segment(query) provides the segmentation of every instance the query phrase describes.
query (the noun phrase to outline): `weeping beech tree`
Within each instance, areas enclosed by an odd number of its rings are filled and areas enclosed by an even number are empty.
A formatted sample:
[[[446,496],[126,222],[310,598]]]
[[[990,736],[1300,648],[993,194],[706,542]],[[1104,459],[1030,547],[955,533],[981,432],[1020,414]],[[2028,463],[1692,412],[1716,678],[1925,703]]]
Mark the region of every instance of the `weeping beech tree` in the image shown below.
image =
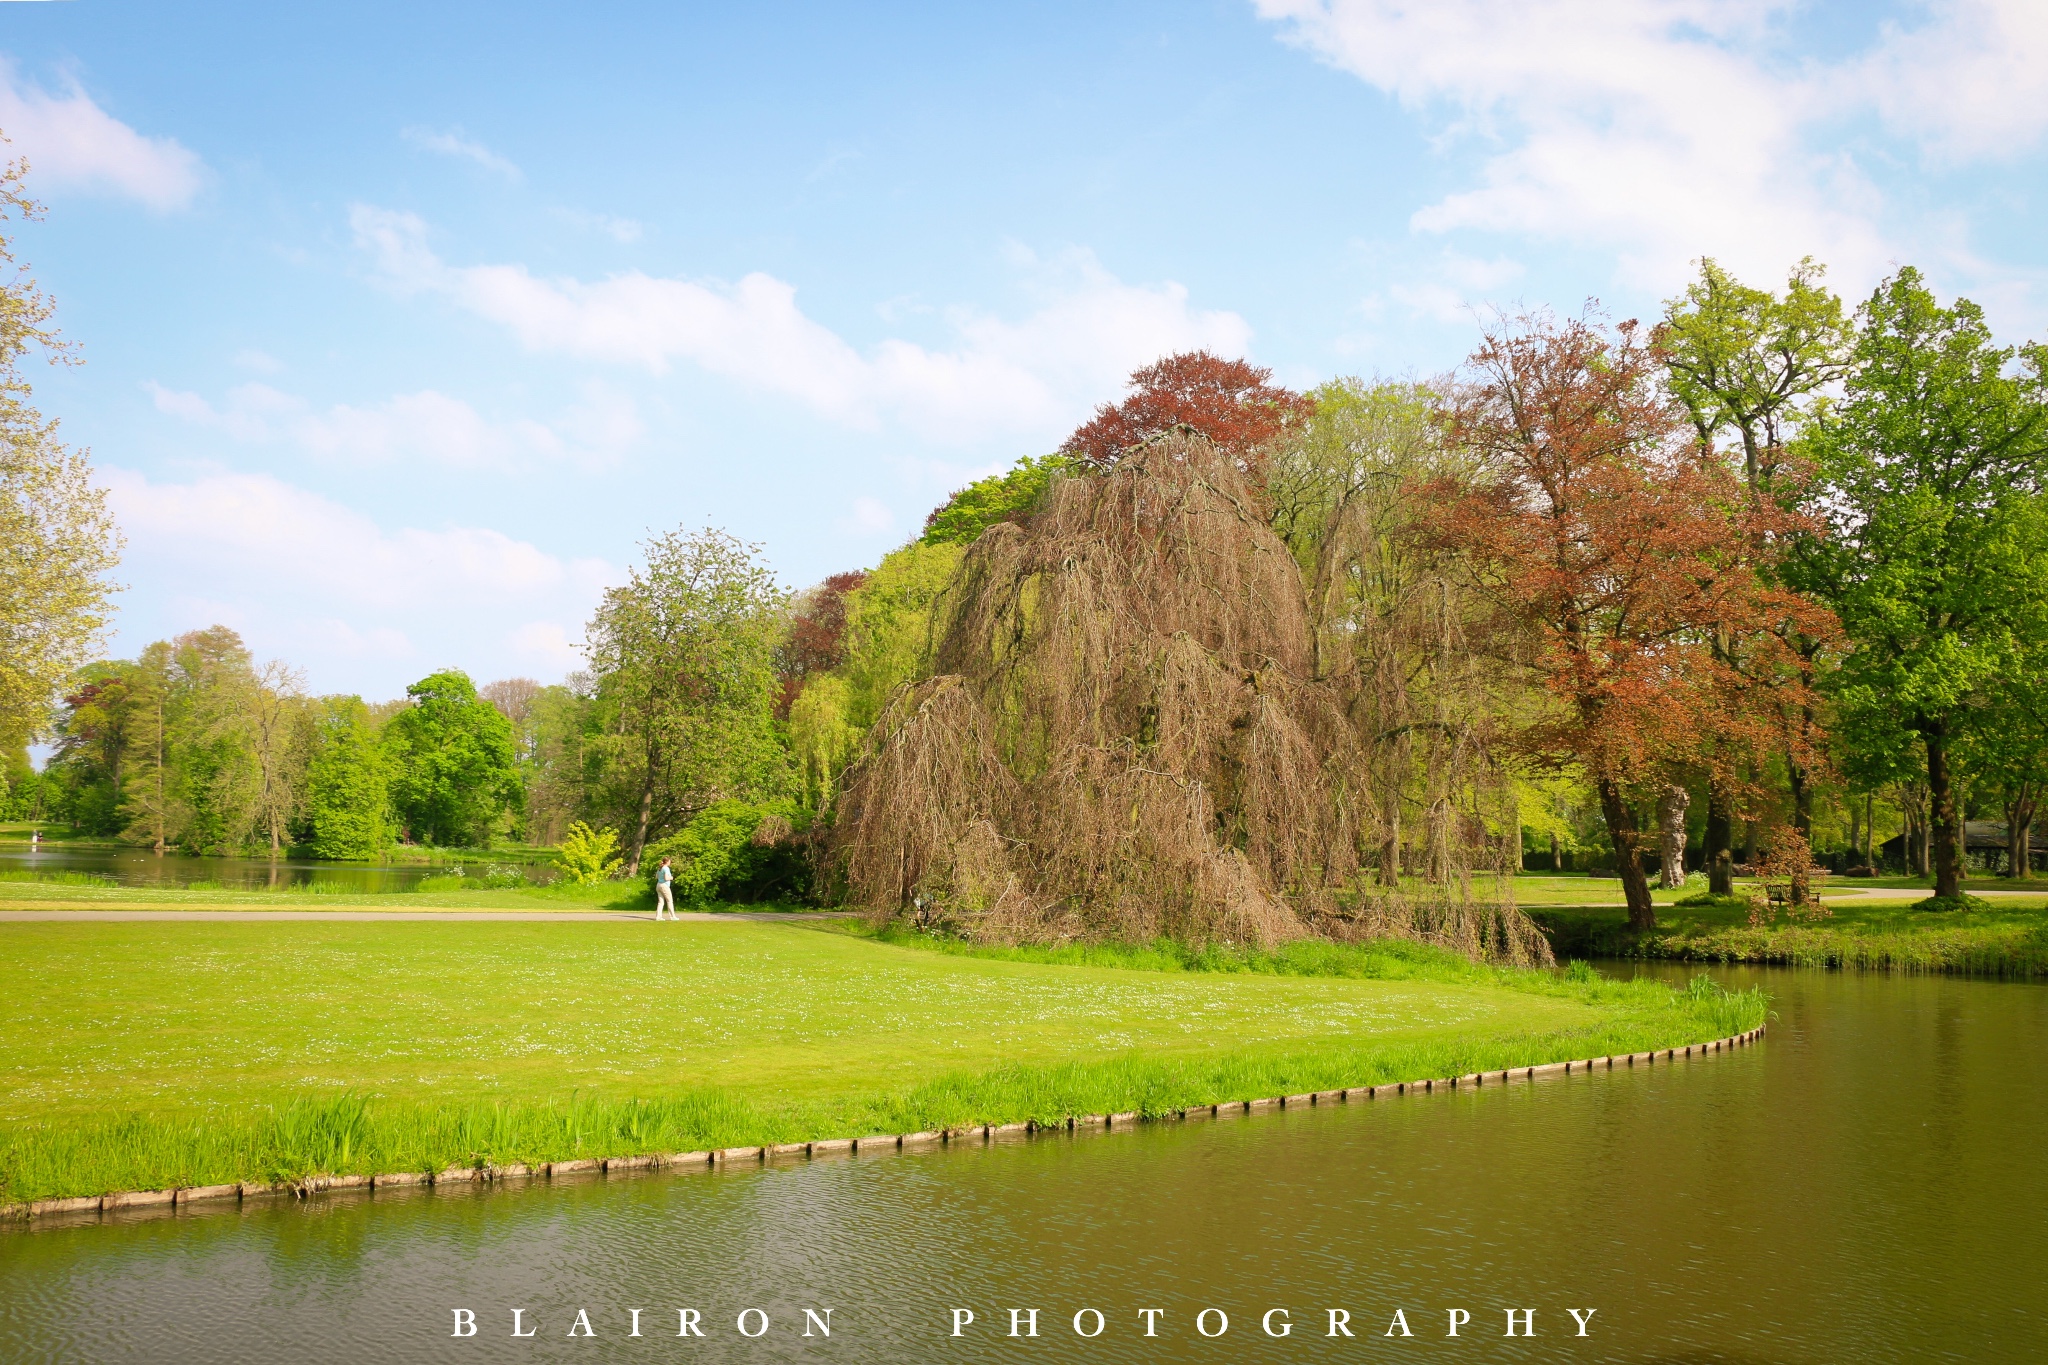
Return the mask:
[[[935,622],[931,675],[894,693],[842,788],[831,848],[850,899],[884,918],[903,916],[997,942],[1103,939],[1271,944],[1302,936],[1419,938],[1498,961],[1548,961],[1548,950],[1507,889],[1519,832],[1475,732],[1383,692],[1384,673],[1352,663],[1322,671],[1301,570],[1236,461],[1184,428],[1140,444],[1107,472],[1061,479],[1029,523],[991,526],[966,553]],[[1398,817],[1419,790],[1429,798],[1411,826]]]

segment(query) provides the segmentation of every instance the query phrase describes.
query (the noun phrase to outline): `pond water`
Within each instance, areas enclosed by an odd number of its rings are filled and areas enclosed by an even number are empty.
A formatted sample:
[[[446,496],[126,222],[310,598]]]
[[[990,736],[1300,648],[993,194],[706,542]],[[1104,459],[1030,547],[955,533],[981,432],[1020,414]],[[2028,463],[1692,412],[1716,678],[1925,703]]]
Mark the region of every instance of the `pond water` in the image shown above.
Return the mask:
[[[32,853],[26,844],[0,845],[0,870],[93,874],[126,886],[177,888],[196,884],[249,890],[315,886],[339,891],[396,892],[413,890],[425,877],[451,875],[459,865],[473,878],[494,866],[517,871],[527,881],[543,883],[553,880],[556,869],[546,864],[517,864],[484,856],[462,865],[416,863],[385,866],[305,860],[158,854],[143,848],[101,846],[76,847],[54,842]]]
[[[1773,991],[1778,1015],[1761,1045],[1689,1063],[1285,1113],[747,1171],[264,1203],[176,1218],[0,1234],[0,1358],[13,1361],[173,1362],[798,1360],[905,1361],[1460,1360],[1630,1362],[2032,1361],[2048,1358],[2048,1091],[2048,990],[2039,985],[1736,969],[1716,975]],[[1038,1337],[1007,1337],[1010,1310],[1038,1310]],[[1534,1338],[1504,1336],[1508,1310],[1533,1309]],[[831,1337],[804,1337],[804,1309],[831,1310]],[[1215,1308],[1228,1318],[1222,1336],[1198,1336],[1198,1315]],[[706,1337],[676,1338],[684,1309],[698,1311]],[[1355,1338],[1329,1337],[1330,1309],[1347,1312]],[[475,1313],[478,1335],[455,1338],[456,1308]],[[955,1308],[976,1315],[961,1338],[949,1337]],[[1386,1336],[1398,1309],[1415,1336]],[[583,1309],[596,1336],[570,1339]],[[1594,1310],[1582,1338],[1568,1310]],[[513,1309],[535,1337],[512,1340]]]

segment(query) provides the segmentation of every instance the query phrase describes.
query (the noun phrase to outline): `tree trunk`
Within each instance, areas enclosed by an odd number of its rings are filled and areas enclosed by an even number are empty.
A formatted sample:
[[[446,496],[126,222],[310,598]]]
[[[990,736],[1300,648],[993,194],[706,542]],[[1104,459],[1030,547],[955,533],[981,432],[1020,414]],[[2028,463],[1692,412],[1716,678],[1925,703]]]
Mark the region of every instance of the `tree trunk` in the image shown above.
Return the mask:
[[[1851,799],[1848,803],[1851,822],[1848,841],[1850,853],[1855,856],[1862,847],[1861,826],[1862,811],[1856,807]]]
[[[1931,725],[1921,729],[1926,749],[1930,802],[1930,823],[1933,842],[1934,895],[1938,898],[1956,898],[1961,896],[1963,845],[1962,823],[1952,787],[1945,727]]]
[[[654,788],[654,768],[650,762],[644,779],[635,833],[624,875],[629,880],[637,876],[647,838],[651,817],[651,807]]]
[[[2015,879],[2031,879],[2031,829],[2037,802],[2037,795],[2033,782],[2022,782],[2014,793],[2014,800],[2006,804],[2008,857],[2008,876]]]
[[[1686,817],[1691,797],[1686,788],[1675,783],[1667,786],[1659,803],[1660,861],[1660,885],[1667,890],[1683,887],[1685,879]]]
[[[1708,804],[1704,840],[1710,893],[1722,896],[1731,895],[1733,874],[1731,801],[1725,780],[1717,776],[1710,779],[1708,789]]]
[[[1551,869],[1554,873],[1563,871],[1562,866],[1559,841],[1557,835],[1553,832],[1549,837]]]
[[[1865,867],[1874,869],[1874,793],[1866,793],[1866,803],[1864,812],[1863,861]]]
[[[1601,779],[1597,785],[1603,815],[1615,853],[1628,909],[1630,929],[1643,930],[1656,928],[1656,921],[1650,891],[1640,858],[1641,832],[1637,817],[1624,800],[1619,786],[1609,779]]]
[[[1808,870],[1811,863],[1812,785],[1807,772],[1803,766],[1788,759],[1789,778],[1793,803],[1792,826],[1800,837],[1798,844],[1805,852],[1799,856],[1799,866],[1793,868],[1789,889],[1790,905],[1804,905],[1809,898],[1809,883]]]

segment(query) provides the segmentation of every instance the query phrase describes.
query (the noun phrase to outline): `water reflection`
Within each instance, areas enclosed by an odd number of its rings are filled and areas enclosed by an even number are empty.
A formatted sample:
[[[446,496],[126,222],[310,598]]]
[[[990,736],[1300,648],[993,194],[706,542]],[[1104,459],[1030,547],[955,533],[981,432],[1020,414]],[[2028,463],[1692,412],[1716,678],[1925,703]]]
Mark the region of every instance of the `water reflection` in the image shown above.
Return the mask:
[[[316,887],[358,892],[400,892],[414,890],[424,878],[448,876],[459,868],[472,878],[491,869],[518,873],[524,880],[543,885],[557,876],[553,866],[493,861],[487,855],[461,864],[372,866],[303,860],[156,854],[146,849],[123,847],[76,847],[49,843],[32,853],[26,844],[0,846],[0,869],[91,874],[108,878],[124,886],[176,888],[198,883],[243,890]]]
[[[0,1236],[0,1350],[8,1360],[180,1361],[837,1360],[1137,1361],[1331,1358],[1375,1351],[1449,1359],[1616,1361],[2015,1361],[2048,1358],[2040,1285],[2048,1254],[2048,1102],[2033,1084],[2048,1037],[2048,989],[1990,982],[1740,971],[1719,974],[1776,992],[1779,1016],[1765,1045],[1689,1064],[1280,1115],[1146,1127],[1136,1133],[827,1161],[739,1175],[667,1176],[245,1209],[166,1221]],[[1007,1339],[1008,1310],[1035,1308],[1040,1337]],[[1503,1336],[1507,1309],[1534,1309],[1535,1340]],[[805,1308],[833,1310],[831,1339],[802,1337]],[[1087,1307],[1106,1315],[1102,1337],[1078,1341],[1072,1316]],[[1228,1314],[1227,1336],[1196,1336],[1195,1315],[1212,1306]],[[750,1342],[734,1326],[742,1309],[764,1309],[769,1333]],[[678,1309],[700,1312],[704,1339],[676,1340]],[[479,1336],[451,1338],[454,1307],[476,1311]],[[967,1338],[946,1337],[953,1307],[976,1314]],[[1284,1309],[1290,1336],[1266,1338],[1259,1318]],[[1327,1336],[1331,1308],[1350,1314],[1351,1341]],[[1569,1308],[1596,1309],[1587,1339],[1575,1338]],[[1452,1309],[1472,1314],[1457,1340],[1445,1338]],[[586,1308],[596,1339],[566,1337]],[[511,1341],[511,1309],[539,1336]],[[1384,1337],[1398,1309],[1415,1338]],[[1156,1339],[1141,1336],[1144,1309],[1158,1309]],[[624,1336],[638,1307],[643,1336]]]

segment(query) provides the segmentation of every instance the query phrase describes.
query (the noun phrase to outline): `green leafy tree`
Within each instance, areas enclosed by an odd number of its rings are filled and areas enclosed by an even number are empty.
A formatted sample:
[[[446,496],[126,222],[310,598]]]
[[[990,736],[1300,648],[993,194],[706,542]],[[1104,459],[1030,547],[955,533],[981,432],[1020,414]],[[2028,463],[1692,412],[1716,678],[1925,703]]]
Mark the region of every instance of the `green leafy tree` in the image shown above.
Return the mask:
[[[961,561],[965,548],[956,543],[912,544],[888,554],[848,601],[843,674],[849,685],[848,719],[863,734],[879,716],[888,696],[898,685],[921,675],[932,646],[933,619],[941,598]]]
[[[969,545],[992,524],[1021,521],[1039,506],[1056,476],[1074,473],[1083,468],[1079,457],[1058,453],[1039,457],[1025,457],[1005,473],[987,476],[952,494],[948,501],[929,515],[919,543]]]
[[[2048,605],[2048,402],[2044,402],[2043,347],[1998,347],[1978,306],[1962,298],[1944,309],[1916,270],[1907,267],[1882,283],[1859,311],[1860,334],[1842,400],[1811,427],[1807,448],[1818,466],[1831,534],[1813,553],[1812,575],[1846,630],[1851,645],[1833,684],[1839,721],[1850,742],[1885,750],[1905,731],[1919,740],[1930,799],[1936,898],[1950,901],[1962,892],[1963,834],[1952,748],[2042,629]]]
[[[554,844],[562,838],[571,823],[581,817],[590,801],[592,782],[590,760],[596,757],[589,740],[602,733],[602,714],[595,697],[595,680],[588,674],[573,674],[566,683],[543,687],[533,695],[527,710],[527,747],[520,760],[525,792],[525,838],[536,844]]]
[[[450,669],[433,674],[406,689],[411,705],[393,715],[383,727],[383,748],[390,767],[391,802],[396,815],[415,840],[436,845],[486,846],[500,817],[519,808],[521,796],[511,722],[495,707],[479,697],[467,674]]]
[[[50,324],[55,306],[14,262],[9,237],[0,233],[0,586],[0,744],[13,745],[43,731],[60,691],[90,656],[111,614],[109,574],[118,561],[119,535],[84,452],[70,450],[57,440],[57,422],[44,419],[31,404],[31,389],[18,366],[30,349],[40,349],[55,362],[72,358]],[[39,218],[41,208],[24,193],[25,163],[17,159],[0,165],[0,220]]]
[[[1739,448],[1745,480],[1752,495],[1797,499],[1805,491],[1804,479],[1783,477],[1786,448],[1819,392],[1845,374],[1855,331],[1839,298],[1820,284],[1825,269],[1807,257],[1790,272],[1782,295],[1743,285],[1710,258],[1700,261],[1700,275],[1681,296],[1669,301],[1653,340],[1666,365],[1668,386],[1685,408],[1703,445],[1717,448],[1732,437]],[[1709,780],[1704,848],[1712,891],[1720,895],[1732,892],[1733,794],[1728,780]],[[1787,761],[1795,829],[1810,837],[1813,775],[1803,763]],[[1740,629],[1722,631],[1713,648],[1739,678],[1756,652]],[[1788,642],[1802,665],[1804,691],[1814,684],[1819,652],[1818,641],[1807,637]],[[1815,749],[1817,718],[1803,706],[1785,718],[1803,750]]]
[[[318,857],[333,859],[366,859],[376,856],[390,841],[389,794],[385,758],[367,706],[356,696],[327,697],[319,705],[316,723],[316,748],[305,776],[305,802],[312,849]]]
[[[646,543],[644,567],[634,569],[627,584],[609,590],[586,631],[587,647],[611,724],[587,746],[603,769],[600,797],[629,833],[626,875],[637,875],[646,846],[715,801],[780,796],[793,785],[793,774],[774,714],[778,690],[774,653],[784,625],[786,598],[756,547],[710,528],[695,533],[669,532]]]

